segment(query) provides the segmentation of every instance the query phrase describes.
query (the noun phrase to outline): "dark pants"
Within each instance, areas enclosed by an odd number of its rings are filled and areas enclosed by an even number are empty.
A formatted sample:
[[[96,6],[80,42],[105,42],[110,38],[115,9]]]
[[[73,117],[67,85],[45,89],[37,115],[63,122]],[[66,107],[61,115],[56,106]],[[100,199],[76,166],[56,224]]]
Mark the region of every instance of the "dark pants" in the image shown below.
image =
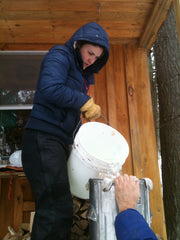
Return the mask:
[[[67,160],[69,153],[68,147],[64,145],[58,137],[38,131],[28,129],[25,131],[23,139],[22,156],[23,169],[30,183],[35,195],[35,211],[36,211],[33,224],[31,239],[34,240],[57,240],[65,238],[68,234],[71,227],[73,216],[73,206],[67,173]]]

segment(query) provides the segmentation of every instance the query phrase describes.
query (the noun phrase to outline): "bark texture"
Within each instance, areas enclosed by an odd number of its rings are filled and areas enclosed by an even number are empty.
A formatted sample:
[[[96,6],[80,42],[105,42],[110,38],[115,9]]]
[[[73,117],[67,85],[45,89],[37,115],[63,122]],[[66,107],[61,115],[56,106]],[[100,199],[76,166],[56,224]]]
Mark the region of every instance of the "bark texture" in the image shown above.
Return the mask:
[[[180,166],[180,50],[176,25],[174,10],[172,4],[167,17],[158,34],[154,47],[156,63],[156,72],[159,101],[159,113],[160,121],[159,125],[160,129],[160,138],[162,162],[163,197],[165,210],[166,224],[168,240],[180,240]]]

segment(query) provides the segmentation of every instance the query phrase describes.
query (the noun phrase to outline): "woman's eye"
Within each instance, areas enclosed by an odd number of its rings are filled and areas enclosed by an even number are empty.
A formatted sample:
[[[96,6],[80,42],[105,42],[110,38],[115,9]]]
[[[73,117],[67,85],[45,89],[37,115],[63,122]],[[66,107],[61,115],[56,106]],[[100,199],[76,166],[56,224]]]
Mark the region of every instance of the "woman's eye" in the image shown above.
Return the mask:
[[[93,53],[91,52],[87,52],[90,54],[88,55],[93,55]]]

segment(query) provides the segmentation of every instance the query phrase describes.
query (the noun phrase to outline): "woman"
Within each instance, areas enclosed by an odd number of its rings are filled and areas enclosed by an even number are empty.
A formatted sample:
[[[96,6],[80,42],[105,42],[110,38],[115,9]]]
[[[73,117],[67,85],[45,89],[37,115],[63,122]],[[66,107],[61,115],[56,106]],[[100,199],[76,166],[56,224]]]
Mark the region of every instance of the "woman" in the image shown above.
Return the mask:
[[[64,45],[58,45],[50,49],[42,62],[37,87],[34,98],[34,102],[30,117],[26,125],[23,139],[22,158],[23,168],[35,194],[35,199],[36,211],[33,224],[31,240],[55,240],[66,239],[71,227],[73,216],[72,206],[73,206],[67,174],[67,160],[69,153],[69,147],[72,143],[77,130],[80,126],[81,122],[80,118],[81,112],[88,119],[95,119],[101,116],[101,109],[87,94],[90,84],[94,84],[94,73],[97,73],[107,62],[109,55],[109,47],[108,36],[102,27],[95,22],[91,22],[83,26],[78,30],[74,34]]]

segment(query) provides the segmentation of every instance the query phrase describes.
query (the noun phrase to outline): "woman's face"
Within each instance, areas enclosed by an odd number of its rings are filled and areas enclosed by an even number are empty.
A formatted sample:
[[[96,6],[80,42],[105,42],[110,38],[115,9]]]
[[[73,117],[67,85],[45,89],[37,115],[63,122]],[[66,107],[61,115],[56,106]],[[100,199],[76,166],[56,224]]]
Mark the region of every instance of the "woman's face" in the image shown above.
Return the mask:
[[[85,44],[80,48],[80,52],[83,62],[83,70],[93,64],[101,55],[103,51],[103,49],[99,46],[94,46],[90,44]]]

